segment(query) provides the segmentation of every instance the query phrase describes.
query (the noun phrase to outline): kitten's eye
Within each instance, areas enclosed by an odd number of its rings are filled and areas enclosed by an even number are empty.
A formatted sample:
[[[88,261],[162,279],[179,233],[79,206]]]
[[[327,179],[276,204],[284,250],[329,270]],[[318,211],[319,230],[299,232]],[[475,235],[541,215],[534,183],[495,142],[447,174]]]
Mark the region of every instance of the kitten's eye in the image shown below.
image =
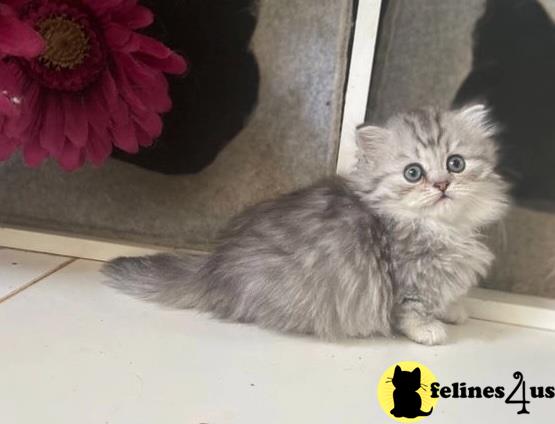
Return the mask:
[[[464,171],[466,165],[465,161],[463,157],[459,155],[453,155],[448,158],[447,163],[447,167],[448,171],[455,173],[459,173],[463,171]]]
[[[416,183],[417,182],[423,177],[424,173],[424,171],[421,165],[414,163],[416,164],[411,164],[406,167],[404,171],[404,176],[406,180],[412,183]]]

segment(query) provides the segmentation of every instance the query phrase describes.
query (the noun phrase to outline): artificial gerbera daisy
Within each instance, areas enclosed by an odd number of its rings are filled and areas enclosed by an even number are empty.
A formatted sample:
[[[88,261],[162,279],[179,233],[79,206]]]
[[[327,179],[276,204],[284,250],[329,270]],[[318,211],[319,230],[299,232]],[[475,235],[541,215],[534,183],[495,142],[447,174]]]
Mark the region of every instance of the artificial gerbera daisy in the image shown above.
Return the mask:
[[[137,4],[137,0],[20,0],[15,7],[23,21],[34,27],[46,43],[45,51],[35,59],[5,57],[0,63],[0,74],[9,73],[12,77],[12,89],[21,93],[21,110],[18,116],[6,118],[0,134],[0,144],[4,138],[18,141],[27,165],[38,166],[46,157],[53,157],[65,170],[75,170],[87,160],[99,166],[110,154],[114,146],[130,153],[137,152],[141,146],[150,146],[162,131],[161,114],[172,108],[165,74],[182,74],[187,68],[186,61],[161,43],[135,31],[151,24],[154,17],[149,10]]]

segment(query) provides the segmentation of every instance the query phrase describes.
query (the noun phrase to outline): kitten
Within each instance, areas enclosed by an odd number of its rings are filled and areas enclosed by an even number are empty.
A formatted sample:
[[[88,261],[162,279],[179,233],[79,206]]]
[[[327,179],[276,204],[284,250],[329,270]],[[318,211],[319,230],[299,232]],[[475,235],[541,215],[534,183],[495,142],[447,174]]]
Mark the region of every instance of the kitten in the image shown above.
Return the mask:
[[[394,407],[390,412],[394,417],[414,418],[424,416],[428,416],[433,412],[433,407],[427,412],[421,410],[422,402],[421,395],[417,392],[421,387],[421,371],[418,367],[411,371],[404,371],[397,365],[395,368],[394,375],[391,381],[395,388],[393,392]]]
[[[231,221],[214,252],[206,257],[182,257],[166,254],[135,258],[119,258],[105,265],[104,273],[111,278],[108,284],[132,295],[163,304],[212,312],[217,317],[255,324],[276,330],[315,334],[326,339],[402,333],[418,343],[433,345],[446,341],[446,331],[443,323],[459,323],[465,320],[464,310],[455,302],[485,275],[494,256],[481,241],[481,229],[501,218],[508,206],[507,185],[496,172],[497,151],[486,109],[480,105],[443,113],[431,108],[392,117],[384,127],[364,126],[358,130],[359,157],[356,169],[347,177],[332,177],[312,186],[254,206]]]

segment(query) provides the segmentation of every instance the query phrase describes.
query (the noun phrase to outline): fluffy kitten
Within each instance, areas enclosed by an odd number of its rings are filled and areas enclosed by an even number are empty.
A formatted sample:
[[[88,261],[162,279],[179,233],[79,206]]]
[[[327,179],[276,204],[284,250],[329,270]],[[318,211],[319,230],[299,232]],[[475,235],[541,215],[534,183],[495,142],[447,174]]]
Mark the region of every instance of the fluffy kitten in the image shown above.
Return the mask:
[[[172,306],[212,312],[216,317],[246,322],[283,331],[313,333],[322,338],[364,337],[375,334],[389,335],[399,331],[418,343],[437,344],[446,341],[446,331],[442,322],[455,323],[464,321],[465,314],[456,301],[487,272],[493,256],[481,240],[481,228],[500,219],[508,206],[507,185],[496,172],[497,155],[493,128],[482,105],[449,112],[426,109],[393,117],[384,128],[365,126],[358,130],[359,160],[356,169],[347,177],[333,177],[313,186],[254,206],[232,220],[213,253],[205,257],[180,257],[166,254],[136,258],[118,258],[105,266],[104,271],[110,278],[108,284],[133,295]]]

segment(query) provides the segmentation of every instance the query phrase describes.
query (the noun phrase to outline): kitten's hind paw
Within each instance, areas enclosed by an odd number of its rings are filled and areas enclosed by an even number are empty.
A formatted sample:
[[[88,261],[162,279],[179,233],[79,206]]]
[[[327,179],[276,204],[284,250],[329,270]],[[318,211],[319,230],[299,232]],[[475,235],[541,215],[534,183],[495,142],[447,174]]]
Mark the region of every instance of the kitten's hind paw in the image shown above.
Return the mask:
[[[413,322],[404,322],[400,329],[408,338],[418,343],[428,345],[436,345],[445,343],[447,339],[447,333],[444,324],[436,320],[425,322],[417,319]]]

